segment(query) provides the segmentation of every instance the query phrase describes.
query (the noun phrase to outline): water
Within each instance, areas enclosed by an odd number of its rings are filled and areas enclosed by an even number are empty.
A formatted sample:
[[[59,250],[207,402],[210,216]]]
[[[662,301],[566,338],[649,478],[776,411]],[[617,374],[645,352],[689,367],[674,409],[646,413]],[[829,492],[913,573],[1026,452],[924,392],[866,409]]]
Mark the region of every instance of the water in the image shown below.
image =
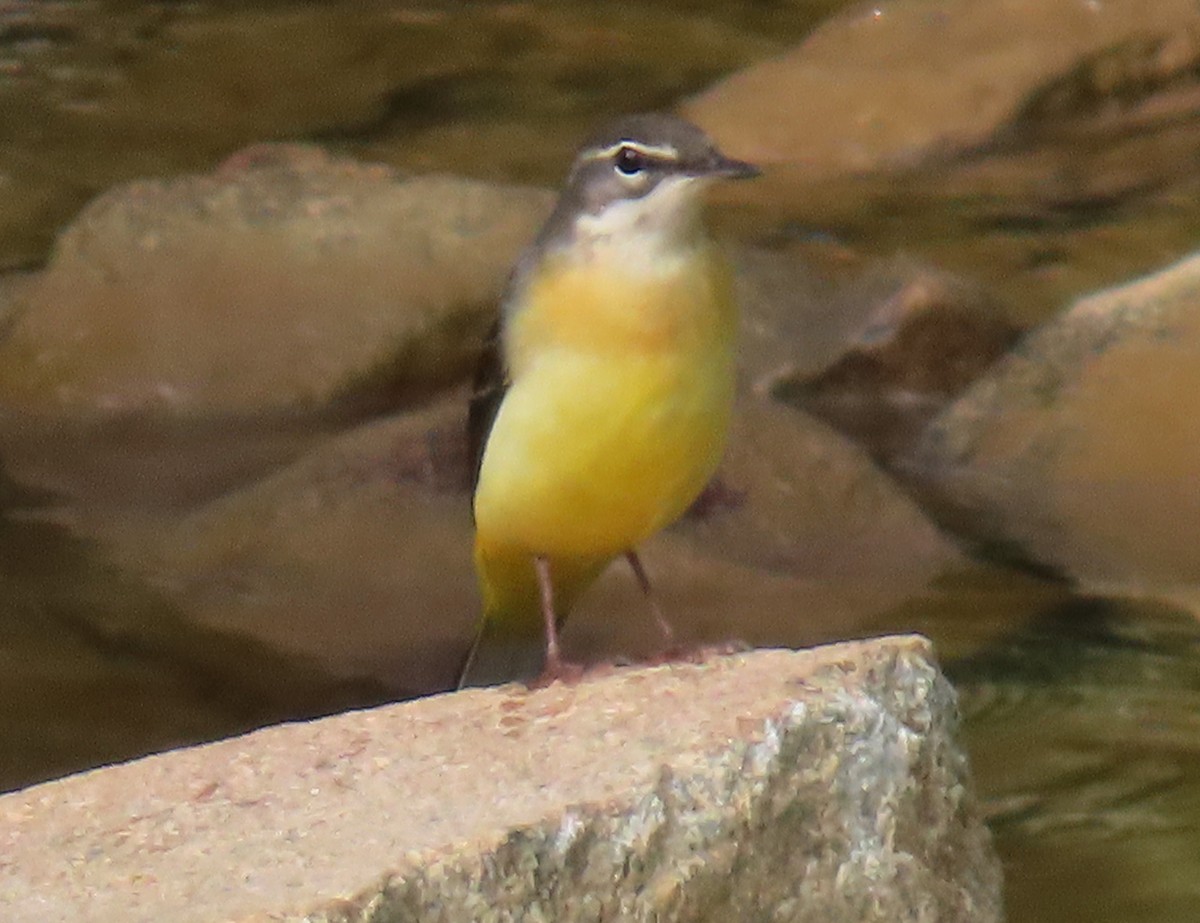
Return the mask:
[[[357,155],[419,170],[440,169],[481,177],[555,182],[575,141],[603,115],[669,103],[727,71],[790,46],[838,3],[669,3],[635,9],[615,3],[285,3],[80,3],[0,4],[0,267],[33,266],[43,259],[57,227],[93,194],[122,179],[203,169],[248,142],[306,137]],[[1192,615],[1152,603],[1079,597],[1062,585],[1011,571],[983,569],[955,576],[880,622],[877,630],[920,630],[934,639],[963,700],[964,736],[1006,873],[1010,918],[1021,921],[1193,920],[1200,893],[1200,625]],[[167,598],[107,567],[70,529],[29,516],[46,498],[3,480],[0,534],[0,700],[0,789],[177,744],[221,736],[271,721],[387,699],[388,688],[326,675],[295,658],[187,623]],[[887,255],[900,246],[975,276],[1010,301],[1018,318],[1030,323],[1072,293],[1105,284],[1185,251],[1199,222],[1182,182],[1174,192],[1056,222],[982,221],[970,202],[929,203],[916,185],[910,199],[888,213],[830,218],[841,243]]]
[[[1082,598],[1051,608],[1005,641],[948,664],[948,674],[962,691],[967,742],[1006,869],[1010,917],[1014,920],[1183,920],[1193,918],[1200,885],[1197,875],[1200,835],[1200,633],[1192,616],[1143,604]]]

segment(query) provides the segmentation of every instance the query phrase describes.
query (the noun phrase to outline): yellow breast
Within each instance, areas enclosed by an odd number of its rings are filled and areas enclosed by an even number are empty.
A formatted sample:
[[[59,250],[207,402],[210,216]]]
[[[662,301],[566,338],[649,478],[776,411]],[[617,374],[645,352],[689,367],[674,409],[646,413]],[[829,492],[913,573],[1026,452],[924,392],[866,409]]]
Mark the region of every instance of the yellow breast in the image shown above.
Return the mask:
[[[712,475],[723,451],[733,394],[735,319],[729,275],[716,252],[705,246],[649,275],[594,261],[545,267],[525,289],[524,304],[511,316],[505,344],[512,381],[487,442],[475,499],[478,540],[555,557],[607,557],[629,549],[680,516]]]
[[[511,317],[506,338],[506,355],[514,381],[549,350],[566,350],[621,358],[633,355],[699,355],[713,351],[729,354],[736,332],[731,276],[722,255],[710,246],[700,246],[665,259],[656,272],[629,271],[614,257],[575,262],[562,258],[548,259],[523,290],[522,305]]]

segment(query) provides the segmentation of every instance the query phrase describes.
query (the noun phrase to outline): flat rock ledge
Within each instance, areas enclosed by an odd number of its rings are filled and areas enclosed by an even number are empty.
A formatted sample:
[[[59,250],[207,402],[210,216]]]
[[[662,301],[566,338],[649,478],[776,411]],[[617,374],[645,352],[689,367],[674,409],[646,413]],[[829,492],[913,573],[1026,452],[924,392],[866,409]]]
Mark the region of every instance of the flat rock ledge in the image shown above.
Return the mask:
[[[5,921],[283,921],[823,921],[1000,921],[1001,873],[970,789],[966,759],[956,743],[956,699],[922,637],[897,637],[800,651],[766,650],[686,664],[612,670],[570,687],[478,689],[266,730],[48,783],[0,797],[0,903]]]

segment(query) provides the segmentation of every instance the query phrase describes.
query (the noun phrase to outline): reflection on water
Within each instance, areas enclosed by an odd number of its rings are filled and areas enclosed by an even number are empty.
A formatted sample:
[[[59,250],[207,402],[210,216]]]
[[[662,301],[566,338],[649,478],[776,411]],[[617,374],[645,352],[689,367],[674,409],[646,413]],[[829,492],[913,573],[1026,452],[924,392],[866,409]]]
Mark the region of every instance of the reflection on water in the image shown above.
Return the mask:
[[[839,2],[714,4],[709,12],[685,2],[639,8],[605,3],[425,4],[411,9],[384,2],[142,4],[80,1],[47,5],[47,15],[34,20],[9,3],[0,7],[0,267],[39,261],[56,227],[96,191],[125,178],[202,168],[247,142],[301,135],[408,167],[453,169],[479,176],[553,180],[578,137],[602,113],[665,104],[723,72],[787,46]],[[1190,616],[1147,604],[1070,597],[1065,587],[995,572],[945,582],[934,597],[894,614],[882,630],[921,630],[934,639],[961,694],[966,742],[1006,868],[1010,917],[1015,921],[1193,920],[1200,895],[1200,627]],[[44,500],[0,480],[0,789],[177,744],[227,735],[265,722],[379,701],[387,690],[323,677],[307,663],[184,622],[160,596],[97,562],[90,547],[28,514]],[[1072,290],[1111,277],[1117,260],[1131,259],[1126,238],[1091,251],[1090,262],[1050,240],[1059,228],[1025,229],[990,226],[965,249],[966,217],[927,212],[918,189],[916,205],[854,229],[860,246],[883,251],[921,236],[945,263],[986,273],[998,251],[1012,250],[1014,264],[1036,249],[1042,273],[1066,276]],[[1164,260],[1194,219],[1167,201],[1148,215],[1128,209],[1120,219],[1149,225],[1138,261]],[[1069,232],[1102,241],[1107,231],[1083,221]]]
[[[995,574],[961,576],[941,585],[942,594],[895,614],[886,627],[919,630],[936,640],[945,669],[959,693],[964,736],[979,792],[1005,868],[1007,912],[1013,921],[1180,921],[1193,919],[1200,892],[1200,627],[1193,616],[1152,603],[1073,596],[1068,587]],[[1014,622],[1011,613],[1032,610],[1033,617]]]
[[[946,664],[948,673],[961,692],[967,742],[1007,871],[1010,915],[1013,920],[1192,920],[1200,890],[1200,627],[1191,616],[1149,605],[1098,599],[1076,599],[1051,609],[1006,640]]]

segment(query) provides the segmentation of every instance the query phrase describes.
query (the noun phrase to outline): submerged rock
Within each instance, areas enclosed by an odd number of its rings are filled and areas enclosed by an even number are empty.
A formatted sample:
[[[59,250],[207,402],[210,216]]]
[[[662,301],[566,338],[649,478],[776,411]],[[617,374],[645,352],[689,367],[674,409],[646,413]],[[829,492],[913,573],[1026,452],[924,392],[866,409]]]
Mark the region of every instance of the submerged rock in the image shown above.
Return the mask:
[[[1092,589],[1168,597],[1200,610],[1200,524],[1200,415],[1190,406],[1200,387],[1200,257],[1194,256],[1151,276],[1080,300],[1059,318],[1033,333],[929,427],[906,469],[947,523],[990,549],[1032,560],[1073,577]]]
[[[958,745],[955,696],[932,662],[928,643],[910,636],[801,652],[771,651],[595,677],[532,692],[515,686],[473,691],[281,728],[79,776],[0,798],[0,894],[10,919],[38,921],[312,920],[460,921],[465,920],[744,920],[995,923],[1002,919],[1000,870],[973,796],[966,760]]]

